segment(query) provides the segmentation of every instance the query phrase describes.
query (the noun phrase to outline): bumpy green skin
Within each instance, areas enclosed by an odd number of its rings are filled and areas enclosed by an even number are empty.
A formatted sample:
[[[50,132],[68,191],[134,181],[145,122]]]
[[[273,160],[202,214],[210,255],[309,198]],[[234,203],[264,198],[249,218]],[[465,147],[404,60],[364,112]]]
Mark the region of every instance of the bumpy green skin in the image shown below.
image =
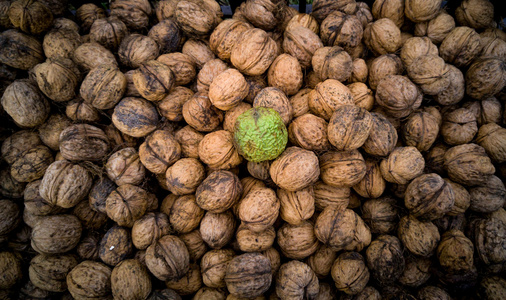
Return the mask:
[[[236,121],[234,131],[234,143],[240,155],[249,161],[254,162],[260,162],[277,158],[285,149],[288,139],[288,135],[286,127],[278,112],[270,108],[258,107],[249,110],[240,115]]]

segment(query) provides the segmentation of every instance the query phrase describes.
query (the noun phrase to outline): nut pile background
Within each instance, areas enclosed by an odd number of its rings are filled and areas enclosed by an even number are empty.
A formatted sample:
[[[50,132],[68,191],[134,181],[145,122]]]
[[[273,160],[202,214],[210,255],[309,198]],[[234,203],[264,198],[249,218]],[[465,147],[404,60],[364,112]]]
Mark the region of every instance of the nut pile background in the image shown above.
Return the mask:
[[[232,19],[223,19],[219,4],[213,0],[115,0],[108,11],[91,3],[83,5],[71,16],[66,0],[1,0],[0,5],[0,58],[1,128],[0,203],[0,299],[451,299],[506,299],[506,189],[503,181],[506,175],[506,35],[493,20],[494,8],[488,0],[464,0],[451,16],[438,0],[378,0],[372,6],[353,0],[314,0],[312,14],[299,14],[280,0],[247,0],[237,10]],[[234,128],[237,117],[254,106],[277,110],[288,131],[288,145],[281,155],[272,161],[247,162],[234,146]]]

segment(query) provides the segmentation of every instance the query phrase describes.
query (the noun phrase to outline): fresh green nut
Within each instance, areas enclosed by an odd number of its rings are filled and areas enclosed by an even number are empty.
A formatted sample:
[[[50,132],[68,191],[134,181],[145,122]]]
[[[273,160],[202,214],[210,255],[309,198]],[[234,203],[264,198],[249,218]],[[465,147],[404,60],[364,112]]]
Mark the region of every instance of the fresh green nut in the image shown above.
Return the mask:
[[[249,161],[254,162],[260,162],[277,158],[285,149],[288,139],[288,135],[286,127],[278,112],[270,108],[259,107],[250,109],[239,116],[236,121],[234,129],[234,143],[240,155]]]

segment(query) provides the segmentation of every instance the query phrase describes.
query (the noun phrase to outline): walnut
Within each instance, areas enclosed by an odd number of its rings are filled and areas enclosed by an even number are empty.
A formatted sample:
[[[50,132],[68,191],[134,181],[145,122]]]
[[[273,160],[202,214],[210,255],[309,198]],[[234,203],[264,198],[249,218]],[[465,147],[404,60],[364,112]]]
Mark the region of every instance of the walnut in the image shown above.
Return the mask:
[[[405,261],[402,252],[402,244],[396,237],[388,235],[381,235],[371,242],[370,246],[367,248],[366,253],[367,264],[371,273],[372,277],[382,284],[393,283],[399,279],[403,272],[405,267]],[[384,266],[390,266],[387,268]]]
[[[370,275],[364,258],[357,252],[347,252],[339,255],[332,266],[331,274],[338,290],[350,295],[354,295],[362,292],[369,280]]]
[[[135,221],[142,217],[145,213],[148,207],[148,193],[142,188],[129,184],[124,184],[115,189],[106,199],[106,212],[109,218],[116,222],[120,226],[132,227]]]
[[[110,280],[112,271],[109,267],[102,263],[87,260],[80,263],[67,275],[67,280],[68,290],[74,299],[86,299],[90,297],[103,298],[111,297],[111,284]]]
[[[241,224],[238,228],[236,234],[236,239],[239,249],[244,252],[255,252],[264,251],[272,247],[276,236],[276,232],[273,226],[268,227],[262,231],[256,232],[252,230],[246,224]]]
[[[44,56],[41,43],[36,38],[14,29],[10,29],[2,32],[0,35],[0,40],[2,44],[2,48],[0,51],[0,62],[14,68],[25,70],[30,70],[36,65],[44,61]]]
[[[170,235],[166,235],[149,246],[146,251],[146,264],[151,273],[157,278],[164,281],[174,281],[183,278],[189,270],[189,254],[185,245],[181,239],[175,236]]]
[[[302,189],[312,184],[317,181],[320,171],[317,157],[313,152],[296,147],[289,147],[271,164],[270,171],[271,178],[278,186],[289,191],[294,191]]]
[[[202,219],[200,225],[200,230],[202,238],[210,248],[215,249],[220,249],[226,246],[230,242],[234,235],[235,229],[235,220],[232,212],[228,211],[227,212],[219,213],[207,212]]]
[[[425,222],[417,220],[415,217],[410,215],[411,216],[406,216],[400,219],[398,231],[399,238],[410,252],[419,256],[428,257],[434,254],[435,250],[440,239],[440,236],[437,227],[429,221]]]
[[[484,184],[488,181],[489,177],[495,173],[495,168],[491,162],[490,158],[487,155],[484,148],[476,144],[471,143],[452,147],[453,148],[448,149],[444,155],[444,166],[450,179],[458,183],[470,186]]]
[[[109,148],[109,140],[103,130],[94,126],[86,124],[77,124],[66,127],[60,134],[59,145],[60,153],[64,159],[72,161],[84,161],[82,160],[93,161],[101,160],[108,154]]]
[[[348,151],[357,149],[364,144],[368,137],[373,124],[373,119],[370,113],[363,108],[353,105],[342,105],[337,107],[329,121],[328,132],[328,137],[331,144],[339,151]]]
[[[197,264],[191,264],[188,271],[185,276],[178,280],[170,280],[166,282],[166,286],[171,289],[175,290],[179,294],[183,296],[193,294],[199,290],[202,285],[202,277],[199,265]]]
[[[78,265],[78,262],[75,256],[67,254],[52,256],[40,254],[31,259],[28,271],[30,280],[34,286],[47,291],[56,292],[63,292],[67,290],[67,284],[66,279],[67,275],[72,269]]]
[[[143,137],[154,131],[158,123],[159,117],[154,105],[147,101],[141,98],[131,97],[125,97],[115,107],[112,117],[112,121],[115,127],[123,133],[135,137]]]
[[[113,297],[118,298],[138,297],[139,298],[146,299],[151,292],[152,287],[151,278],[144,265],[142,265],[140,261],[136,259],[128,259],[121,262],[112,270],[111,277],[111,288]]]
[[[461,1],[459,8],[458,6],[455,11],[455,16],[459,24],[472,27],[476,29],[484,29],[490,27],[494,27],[494,5],[490,1],[476,0]]]
[[[310,113],[306,113],[294,119],[288,127],[288,136],[290,141],[294,144],[306,150],[321,151],[328,150],[330,147],[330,143],[327,134],[327,123],[324,119]]]
[[[230,171],[219,170],[210,174],[198,187],[195,194],[197,203],[202,209],[216,213],[224,212],[233,206],[238,201],[243,189],[238,177]]]
[[[249,93],[249,86],[243,75],[235,69],[230,68],[224,71],[214,78],[209,88],[209,99],[214,106],[221,110],[227,111],[237,106]]]
[[[496,176],[492,175],[487,179],[486,183],[473,187],[468,190],[470,195],[470,204],[469,209],[477,212],[486,213],[490,213],[495,211],[504,206],[506,198],[506,189],[502,180]]]
[[[141,63],[139,67],[133,72],[132,79],[136,89],[143,98],[152,101],[159,101],[166,97],[174,84],[176,84],[176,75],[170,67],[158,60],[148,60],[148,61]]]
[[[203,41],[194,39],[188,39],[184,44],[182,49],[182,53],[190,56],[194,60],[197,65],[198,69],[202,69],[205,64],[210,61],[216,58],[214,54],[209,47],[209,45]],[[226,65],[225,63],[222,64]]]
[[[345,104],[353,104],[353,96],[350,91],[345,85],[338,81],[333,79],[329,79],[317,84],[315,88],[310,92],[308,104],[311,112],[316,115],[328,121],[338,106]]]
[[[407,0],[405,3],[405,14],[407,18],[416,23],[421,22],[428,21],[436,17],[439,12],[441,8],[442,0],[432,0],[428,1],[416,0]]]
[[[98,109],[97,109],[80,98],[76,98],[76,99],[69,101],[67,104],[65,112],[68,118],[75,122],[90,123],[97,123],[101,121],[101,115]]]
[[[76,64],[68,58],[57,57],[55,58],[49,58],[43,63],[39,64],[32,70],[35,76],[38,85],[41,91],[50,99],[57,102],[64,102],[73,99],[76,95],[76,90],[81,78],[80,72]]]
[[[17,206],[15,202],[6,199],[2,199],[0,202],[0,210],[1,214],[0,223],[0,236],[6,235],[13,231],[17,227],[20,222],[20,218],[21,214],[19,207]]]
[[[498,93],[506,84],[506,78],[505,74],[504,61],[496,57],[483,57],[485,58],[476,59],[470,66],[465,75],[466,89],[466,94],[475,99],[479,100],[488,98]]]
[[[474,59],[480,55],[482,46],[480,44],[481,39],[478,33],[474,29],[464,26],[459,26],[450,31],[441,44],[439,48],[440,56],[448,63],[460,68],[464,67],[470,64]]]
[[[176,21],[172,18],[161,20],[157,25],[152,26],[148,33],[148,36],[157,42],[159,46],[160,50],[160,54],[170,53],[175,52],[181,50],[182,46],[186,39],[183,33],[179,27]],[[167,1],[161,1],[157,3],[162,3]]]
[[[401,46],[401,37],[400,30],[394,22],[390,19],[386,18],[382,18],[368,24],[363,33],[365,43],[377,56],[390,53],[395,53]]]
[[[174,11],[174,18],[183,32],[184,31],[188,36],[203,37],[208,36],[212,31],[222,20],[221,18],[223,14],[218,3],[214,1],[196,0],[184,0],[178,2]]]
[[[314,212],[315,208],[315,198],[312,185],[304,189],[292,192],[282,189],[277,189],[277,195],[280,201],[280,215],[282,219],[289,223],[293,225],[298,225],[311,218]]]
[[[276,295],[282,299],[304,299],[302,298],[311,299],[316,298],[319,292],[319,281],[315,274],[307,264],[296,260],[293,260],[281,265],[276,280]]]
[[[93,210],[89,204],[89,201],[85,200],[74,207],[72,213],[77,216],[85,228],[93,230],[97,230],[101,228],[105,225],[108,220],[107,214]]]
[[[425,163],[424,159],[420,152],[415,147],[409,146],[407,147],[398,147],[393,150],[387,158],[382,160],[380,166],[383,177],[386,181],[401,184],[405,184],[416,177],[422,174],[424,169]]]
[[[194,96],[184,103],[182,112],[184,120],[191,126],[195,129],[202,132],[210,132],[216,129],[221,122],[223,118],[223,112],[214,106],[212,104],[207,94],[203,92],[197,92]]]
[[[118,65],[115,57],[110,50],[97,43],[93,42],[91,43],[84,43],[82,44],[74,50],[73,60],[79,67],[85,71],[88,71],[94,68],[98,67],[102,65]]]
[[[333,248],[332,249],[337,251],[342,249],[352,243],[356,232],[358,215],[351,210],[342,207],[332,206],[327,206],[317,218],[314,230],[317,238],[323,243]]]
[[[209,45],[211,49],[220,59],[225,60],[229,60],[231,55],[231,51],[240,39],[245,31],[253,27],[248,23],[233,19],[226,19],[218,25],[212,33],[209,40]]]
[[[372,233],[386,234],[392,231],[396,227],[398,219],[398,214],[397,201],[393,198],[386,196],[381,198],[367,200],[362,206],[362,217],[364,221],[368,224],[370,228]]]
[[[216,288],[224,288],[226,285],[224,280],[226,273],[226,269],[229,263],[235,255],[233,250],[227,249],[223,249],[221,250],[212,250],[206,253],[202,258],[200,264],[202,275],[202,279],[204,284],[209,287]]]
[[[415,36],[422,36],[426,35],[434,44],[440,44],[444,39],[455,27],[455,22],[454,18],[443,10],[441,10],[436,17],[428,21],[415,24],[414,32]]]
[[[297,225],[285,224],[277,231],[277,242],[280,247],[282,254],[289,258],[301,260],[313,254],[317,249],[319,245],[318,239],[315,236],[313,224],[307,221],[305,221]]]
[[[138,68],[144,63],[150,60],[156,59],[159,54],[159,47],[155,40],[148,36],[143,35],[135,33],[127,36],[122,40],[120,45],[118,49],[118,56],[121,63],[125,66],[129,68]],[[129,0],[120,0],[123,1],[131,1]]]
[[[410,287],[418,287],[424,284],[431,276],[430,269],[432,265],[432,260],[428,258],[411,256],[406,258],[405,267],[403,273],[399,279],[399,281],[402,285]]]
[[[96,5],[92,3],[86,3],[77,8],[76,13],[76,17],[80,24],[84,32],[88,32],[95,20],[105,18],[106,14],[103,8],[101,8]]]
[[[260,232],[273,225],[277,218],[279,213],[280,204],[275,192],[269,188],[258,188],[249,192],[240,202],[238,212],[239,219],[253,231],[256,232]]]
[[[272,279],[271,266],[269,259],[259,253],[247,253],[234,257],[229,263],[226,270],[225,281],[227,288],[232,295],[238,297],[247,297],[252,298],[262,295],[267,291],[271,284]]]
[[[150,212],[145,215],[141,218],[135,221],[132,230],[132,242],[134,246],[138,249],[145,249],[161,237],[168,234],[172,233],[172,228],[171,228],[168,216],[164,213],[158,212]]]
[[[183,241],[187,248],[189,253],[190,261],[195,262],[199,260],[208,250],[206,245],[202,238],[199,230],[198,229],[188,233],[179,235],[179,238]]]
[[[310,29],[300,26],[291,28],[284,32],[284,37],[282,46],[286,53],[287,53],[298,59],[301,66],[305,69],[310,67],[312,58],[316,50],[323,47],[323,44],[319,36]]]
[[[156,130],[145,139],[144,143],[139,146],[139,153],[140,159],[143,165],[150,171],[156,174],[162,174],[166,173],[167,169],[177,161],[178,161],[181,155],[181,147],[172,133],[167,130]]]
[[[451,230],[446,232],[442,235],[441,240],[437,249],[437,257],[442,268],[446,271],[452,273],[456,272],[456,273],[470,270],[473,266],[473,255],[474,251],[472,242],[459,230]]]
[[[358,193],[361,197],[368,198],[376,198],[380,197],[383,193],[385,189],[386,183],[382,176],[379,164],[380,163],[375,160],[367,158],[365,164],[366,162],[366,173],[360,182],[353,186],[354,191]]]
[[[38,35],[47,30],[53,24],[53,15],[50,9],[40,1],[26,0],[19,0],[11,2],[8,12],[9,18],[14,26],[29,34]]]
[[[298,60],[294,57],[288,54],[281,54],[273,61],[268,71],[267,76],[268,82],[270,86],[275,87],[283,91],[287,96],[293,95],[297,93],[301,87],[303,83],[303,76],[301,67]]]
[[[245,31],[238,42],[232,49],[230,59],[233,65],[240,71],[246,75],[254,76],[263,74],[269,67],[277,55],[279,50],[275,42],[268,36],[266,32],[258,28],[254,28]],[[252,46],[257,44],[265,46],[261,47]]]
[[[242,159],[234,145],[233,139],[233,135],[231,132],[224,130],[219,130],[206,134],[199,144],[198,150],[200,159],[211,168],[216,169],[229,169],[238,166],[242,161]]]
[[[323,154],[319,158],[320,172],[321,172],[320,176],[322,181],[330,186],[342,188],[344,187],[349,188],[360,182],[366,173],[366,165],[364,159],[358,150],[353,150],[345,152],[329,151]]]
[[[145,28],[149,25],[149,19],[152,13],[151,4],[146,0],[139,1],[125,0],[116,0],[110,5],[111,13],[110,11],[111,16],[116,16],[126,24],[128,28],[134,31],[141,30]]]
[[[169,217],[170,223],[174,229],[178,232],[183,233],[188,233],[195,229],[199,226],[200,222],[204,215],[204,211],[197,204],[194,195],[185,195],[177,198],[174,202],[170,211]]]
[[[72,215],[68,215],[62,214],[63,215],[58,215],[42,217],[35,225],[32,230],[31,243],[33,249],[42,254],[58,254],[68,252],[77,246],[81,237],[82,230],[82,226],[78,218]]]

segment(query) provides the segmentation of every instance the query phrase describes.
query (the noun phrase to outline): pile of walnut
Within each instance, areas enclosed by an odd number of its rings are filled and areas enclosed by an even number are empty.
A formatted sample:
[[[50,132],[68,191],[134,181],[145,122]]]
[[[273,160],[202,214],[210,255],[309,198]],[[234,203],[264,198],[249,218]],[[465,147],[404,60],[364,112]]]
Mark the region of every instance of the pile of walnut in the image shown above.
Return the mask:
[[[89,3],[77,8],[75,17],[69,13],[66,0],[1,0],[0,5],[0,63],[2,124],[1,136],[0,199],[0,299],[366,299],[506,299],[506,189],[503,181],[506,176],[506,35],[493,20],[494,6],[487,0],[463,0],[452,17],[441,6],[442,0],[379,0],[370,7],[354,0],[314,0],[312,14],[300,14],[280,0],[246,0],[230,19],[223,19],[219,4],[213,0],[115,0],[108,11]],[[232,139],[236,117],[252,107],[269,107],[278,111],[289,131],[289,146],[276,160],[259,163],[248,162],[237,153]]]

